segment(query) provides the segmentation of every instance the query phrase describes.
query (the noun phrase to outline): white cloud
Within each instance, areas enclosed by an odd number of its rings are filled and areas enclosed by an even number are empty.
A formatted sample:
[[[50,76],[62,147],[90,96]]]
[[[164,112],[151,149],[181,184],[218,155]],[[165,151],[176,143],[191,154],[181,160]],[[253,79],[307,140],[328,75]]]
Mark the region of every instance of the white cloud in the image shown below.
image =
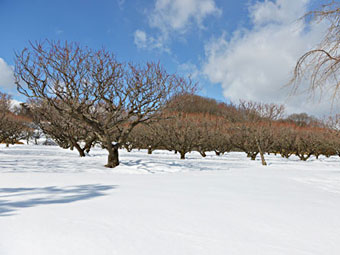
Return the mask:
[[[165,46],[164,43],[164,38],[161,36],[157,38],[147,35],[145,31],[139,29],[135,31],[134,36],[134,42],[138,49],[150,49],[148,50],[156,49],[160,49],[165,52],[170,52],[170,49]]]
[[[199,27],[203,27],[203,21],[207,16],[215,14],[220,14],[221,10],[216,7],[214,0],[156,0],[155,7],[153,11],[150,16],[149,21],[150,26],[158,28],[165,33],[173,31],[181,32],[182,33],[186,32],[190,25],[196,25]]]
[[[147,45],[147,36],[145,32],[141,30],[136,30],[134,34],[134,42],[138,48],[145,48]]]
[[[267,0],[263,2],[257,2],[249,8],[250,10],[250,16],[254,24],[258,26],[266,24],[275,22],[283,24],[287,24],[291,23],[295,20],[300,17],[305,13],[307,4],[308,4],[309,0],[301,0],[297,1],[287,0],[276,0],[275,2]]]
[[[330,109],[328,101],[316,106],[303,95],[287,97],[291,89],[284,86],[289,80],[297,59],[305,52],[320,42],[325,30],[325,24],[319,24],[309,27],[304,21],[299,19],[307,10],[307,5],[309,1],[305,0],[298,1],[294,0],[259,1],[249,8],[249,15],[253,24],[252,29],[239,29],[227,40],[225,33],[219,38],[212,40],[205,46],[206,60],[203,66],[203,71],[213,83],[221,83],[224,92],[224,96],[236,102],[240,99],[279,103],[286,103],[289,112],[309,112],[315,114],[320,114]]]
[[[2,91],[6,91],[13,90],[15,87],[14,83],[13,68],[7,64],[4,60],[5,59],[0,58],[0,90]]]
[[[148,48],[153,48],[166,49],[166,44],[172,37],[185,34],[191,27],[196,26],[201,29],[204,29],[204,21],[208,16],[221,14],[221,10],[216,5],[214,0],[156,0],[154,8],[151,12],[145,14],[149,16],[148,22],[149,26],[158,30],[157,35],[155,36],[150,36],[146,35]],[[136,32],[141,31],[136,29],[135,36],[135,44],[136,42]]]

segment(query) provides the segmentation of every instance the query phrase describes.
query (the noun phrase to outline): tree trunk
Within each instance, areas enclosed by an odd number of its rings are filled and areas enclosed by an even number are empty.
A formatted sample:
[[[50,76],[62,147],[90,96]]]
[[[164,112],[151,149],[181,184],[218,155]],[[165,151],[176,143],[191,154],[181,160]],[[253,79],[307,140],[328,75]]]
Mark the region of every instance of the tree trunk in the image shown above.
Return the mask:
[[[206,153],[203,151],[198,152],[200,153],[202,157],[206,157]]]
[[[152,154],[152,149],[149,145],[148,150],[148,154]]]
[[[132,150],[132,146],[131,146],[128,144],[124,144],[124,148],[129,152],[133,151]]]
[[[261,150],[260,154],[261,160],[262,165],[266,166],[267,164],[265,160],[263,152]]]
[[[262,165],[265,166],[267,165],[266,160],[265,162],[264,154],[260,145],[259,141],[256,139],[257,146],[260,154],[261,160]]]
[[[307,161],[307,158],[303,155],[299,158],[303,161]]]
[[[306,155],[304,154],[297,154],[297,155],[300,159],[300,160],[304,161],[308,161],[307,160],[309,157],[309,155],[304,156]]]
[[[259,152],[249,152],[246,154],[248,155],[246,156],[251,158],[251,160],[255,160],[258,153]]]
[[[95,139],[90,140],[92,141],[87,141],[84,147],[84,150],[87,152],[85,153],[89,153],[91,149],[93,142],[94,144]]]
[[[86,156],[84,152],[85,149],[83,149],[78,145],[80,144],[75,143],[74,147],[76,148],[79,153],[80,158],[81,157],[85,157]]]
[[[119,165],[119,161],[118,144],[109,144],[107,147],[107,149],[109,153],[108,158],[108,162],[105,166],[109,168],[113,168]]]
[[[290,154],[288,152],[287,155],[286,153],[284,157],[288,159],[290,156]]]
[[[180,152],[180,159],[185,159],[185,154],[187,153],[183,152]]]
[[[221,152],[217,151],[215,151],[215,154],[218,156],[222,155],[221,154]]]

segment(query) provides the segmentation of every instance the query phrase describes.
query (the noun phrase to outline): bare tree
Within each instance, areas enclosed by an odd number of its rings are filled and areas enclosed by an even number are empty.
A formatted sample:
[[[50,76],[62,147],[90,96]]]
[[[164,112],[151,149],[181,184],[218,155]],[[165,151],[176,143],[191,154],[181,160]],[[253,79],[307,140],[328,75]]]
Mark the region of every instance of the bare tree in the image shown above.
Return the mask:
[[[315,152],[315,147],[313,144],[316,140],[315,141],[314,133],[308,128],[303,128],[299,127],[297,128],[296,129],[297,135],[295,143],[295,155],[299,157],[301,160],[305,161],[312,156]]]
[[[288,121],[291,122],[295,123],[296,125],[301,127],[310,126],[318,127],[322,126],[322,123],[316,118],[312,116],[310,116],[306,113],[301,113],[297,114],[296,113],[289,115],[287,118]]]
[[[279,153],[281,156],[288,159],[295,151],[297,133],[296,130],[296,125],[291,123],[277,123],[273,125],[272,126],[274,134],[274,144],[272,149],[275,154]]]
[[[18,115],[11,111],[11,98],[9,95],[0,92],[0,142],[6,143],[6,145],[13,144],[22,139],[27,135],[27,131],[29,127],[28,123],[32,120],[24,116]]]
[[[246,152],[249,157],[253,160],[255,160],[257,154],[259,153],[261,158],[262,165],[267,165],[264,157],[264,153],[267,152],[269,153],[274,145],[273,135],[272,122],[282,118],[284,111],[284,105],[269,104],[259,103],[251,101],[240,101],[239,107],[239,111],[241,112],[243,120],[233,125],[234,133],[236,133],[236,137],[232,139],[236,147]]]
[[[144,66],[126,65],[118,62],[113,54],[103,49],[97,50],[81,47],[75,43],[65,43],[46,41],[42,43],[31,43],[29,48],[25,48],[22,52],[16,54],[16,60],[15,75],[18,91],[30,98],[44,100],[52,107],[62,115],[66,115],[90,126],[101,144],[109,152],[107,166],[111,168],[119,166],[118,148],[123,145],[132,129],[139,123],[146,121],[155,117],[169,99],[179,92],[187,84],[189,88],[192,83],[174,75],[170,75],[157,63],[148,63]],[[62,108],[58,102],[62,102]]]
[[[157,134],[155,134],[154,129],[155,125],[157,125],[157,123],[152,122],[150,123],[143,123],[136,126],[129,135],[127,143],[123,146],[129,151],[130,151],[134,148],[143,149],[147,149],[148,153],[148,154],[152,154],[152,152],[156,149],[164,148],[162,146],[163,142],[162,137]]]
[[[330,151],[326,153],[326,156],[334,155],[338,155],[340,158],[340,116],[338,113],[337,115],[329,117],[329,118],[326,123],[327,127],[328,135],[329,135],[328,139],[326,139],[325,138],[324,143],[328,145]]]
[[[5,138],[5,132],[7,128],[8,124],[8,115],[10,111],[10,102],[11,98],[9,95],[0,92],[0,142],[4,140]]]
[[[163,115],[163,120],[160,121],[151,125],[150,126],[153,131],[154,135],[161,137],[162,143],[162,147],[168,150],[172,151],[172,150],[180,152],[180,158],[185,159],[186,153],[190,152],[196,149],[199,145],[199,141],[202,136],[201,129],[199,129],[199,124],[201,121],[200,117],[196,114],[192,114],[180,112],[168,112]]]
[[[196,132],[200,134],[197,145],[196,150],[204,157],[206,156],[206,152],[210,151],[214,151],[216,155],[220,155],[230,151],[232,149],[232,145],[230,141],[230,135],[228,131],[228,127],[229,121],[223,116],[218,116],[210,114],[198,114],[200,120],[197,124],[197,128]]]
[[[55,109],[45,102],[36,100],[31,100],[29,103],[29,108],[33,117],[34,121],[37,125],[45,134],[50,136],[59,146],[65,149],[70,148],[72,151],[75,147],[81,157],[85,157],[85,152],[89,153],[90,149],[94,144],[96,142],[97,138],[90,126],[85,123],[81,123],[79,120],[72,118],[68,115],[62,115],[58,113]]]
[[[340,3],[337,1],[328,1],[328,3],[324,4],[317,10],[309,12],[303,17],[317,22],[328,22],[328,28],[323,39],[318,46],[302,55],[298,60],[294,70],[294,74],[290,82],[293,86],[295,92],[298,89],[300,84],[303,79],[308,79],[309,81],[311,91],[313,92],[319,89],[322,91],[328,89],[328,84],[333,91],[333,100],[338,93],[340,86],[340,82],[338,77],[340,66]]]

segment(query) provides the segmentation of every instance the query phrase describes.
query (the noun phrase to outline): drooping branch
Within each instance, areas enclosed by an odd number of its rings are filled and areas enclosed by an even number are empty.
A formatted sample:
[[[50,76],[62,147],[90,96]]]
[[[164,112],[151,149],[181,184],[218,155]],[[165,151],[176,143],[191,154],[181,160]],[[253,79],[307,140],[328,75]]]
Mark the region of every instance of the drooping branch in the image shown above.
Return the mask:
[[[332,99],[334,100],[339,93],[340,83],[339,77],[340,61],[340,3],[337,1],[332,1],[323,5],[322,5],[320,9],[313,11],[307,13],[302,19],[310,20],[312,22],[326,22],[328,26],[323,39],[315,48],[302,55],[298,60],[294,69],[293,75],[289,83],[293,88],[293,92],[296,93],[298,89],[300,89],[302,81],[307,80],[309,84],[308,92],[312,94],[319,90],[322,94],[323,91],[332,91]]]

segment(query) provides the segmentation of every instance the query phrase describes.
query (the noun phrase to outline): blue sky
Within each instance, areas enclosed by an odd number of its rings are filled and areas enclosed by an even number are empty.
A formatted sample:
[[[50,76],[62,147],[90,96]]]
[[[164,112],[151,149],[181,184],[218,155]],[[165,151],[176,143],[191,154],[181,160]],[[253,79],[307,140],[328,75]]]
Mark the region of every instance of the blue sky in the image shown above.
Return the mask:
[[[16,99],[22,99],[16,93],[11,76],[11,70],[14,63],[14,52],[22,50],[31,41],[49,39],[75,41],[92,48],[104,47],[114,52],[120,61],[143,63],[147,61],[160,61],[169,71],[186,75],[190,73],[199,82],[201,89],[200,94],[223,101],[230,100],[236,102],[240,99],[282,103],[286,104],[289,111],[307,111],[311,107],[310,103],[301,103],[299,96],[290,102],[283,96],[288,92],[281,89],[297,57],[318,42],[322,36],[324,29],[321,24],[310,27],[304,21],[297,21],[311,6],[319,4],[317,0],[258,0],[147,0],[61,0],[57,1],[39,0],[0,0],[0,90],[13,94]],[[325,106],[319,111],[325,111]]]

